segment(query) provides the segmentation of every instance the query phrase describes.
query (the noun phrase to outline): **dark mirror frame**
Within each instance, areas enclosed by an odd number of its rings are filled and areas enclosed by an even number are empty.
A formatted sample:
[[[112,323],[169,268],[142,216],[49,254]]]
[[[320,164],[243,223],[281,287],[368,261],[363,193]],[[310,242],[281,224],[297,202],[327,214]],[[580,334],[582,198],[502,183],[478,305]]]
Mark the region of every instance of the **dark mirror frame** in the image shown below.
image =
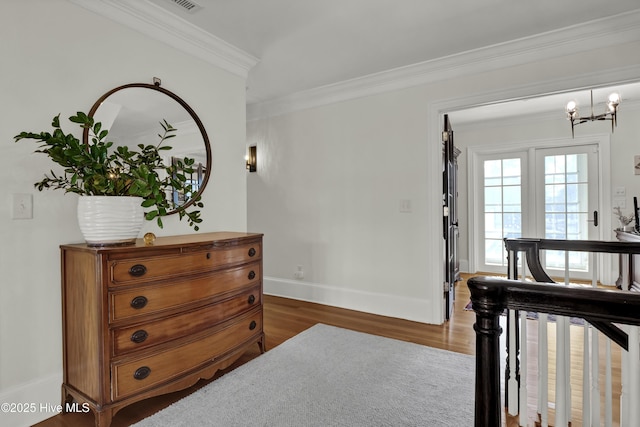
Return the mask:
[[[192,195],[181,207],[186,208],[192,205],[202,194],[208,182],[211,172],[212,159],[210,143],[207,133],[201,121],[195,112],[184,100],[174,93],[161,87],[159,81],[153,84],[141,83],[133,83],[120,86],[113,89],[107,92],[98,99],[91,108],[88,114],[92,118],[100,106],[108,97],[119,91],[130,88],[145,88],[163,93],[180,104],[191,116],[199,129],[205,146],[206,156],[206,163],[204,177],[197,192]],[[83,134],[83,143],[88,146],[89,142],[89,129],[84,129]],[[167,215],[178,213],[177,208],[167,213]]]

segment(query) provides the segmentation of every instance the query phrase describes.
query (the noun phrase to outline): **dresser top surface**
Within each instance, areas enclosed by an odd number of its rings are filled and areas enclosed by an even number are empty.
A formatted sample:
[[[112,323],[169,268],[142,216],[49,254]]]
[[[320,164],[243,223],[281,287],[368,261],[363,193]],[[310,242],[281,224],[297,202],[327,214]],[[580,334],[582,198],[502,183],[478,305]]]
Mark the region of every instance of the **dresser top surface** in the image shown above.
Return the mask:
[[[258,233],[232,232],[225,231],[219,232],[197,233],[181,235],[157,237],[152,245],[146,245],[142,238],[138,238],[134,244],[115,246],[90,246],[84,243],[70,244],[66,244],[60,245],[61,248],[80,249],[99,252],[109,251],[118,251],[129,250],[137,248],[167,248],[195,244],[203,244],[219,242],[219,243],[236,241],[240,240],[261,238],[264,234]]]

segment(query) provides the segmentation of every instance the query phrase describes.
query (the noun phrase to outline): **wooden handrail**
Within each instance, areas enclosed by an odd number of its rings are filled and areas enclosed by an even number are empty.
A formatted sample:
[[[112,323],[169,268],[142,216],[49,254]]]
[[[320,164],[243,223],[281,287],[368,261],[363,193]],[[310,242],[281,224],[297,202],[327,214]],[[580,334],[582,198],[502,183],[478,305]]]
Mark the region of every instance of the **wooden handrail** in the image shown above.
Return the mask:
[[[558,250],[574,252],[609,253],[633,255],[634,254],[640,254],[640,243],[613,241],[577,240],[569,240],[526,238],[505,238],[504,240],[506,251],[515,259],[510,259],[510,264],[516,268],[517,262],[517,252],[524,252],[527,265],[532,276],[538,282],[554,283],[554,281],[546,272],[542,266],[540,255],[540,250]]]
[[[590,288],[572,285],[560,285],[551,283],[527,282],[491,277],[472,277],[467,282],[471,295],[472,306],[476,314],[476,322],[474,326],[476,335],[475,427],[493,427],[501,425],[500,369],[499,337],[502,332],[498,318],[504,309],[522,310],[568,316],[578,317],[608,324],[613,322],[640,326],[640,293],[636,292]]]
[[[532,276],[536,282],[555,283],[553,279],[548,275],[542,266],[540,254],[540,250],[557,250],[575,252],[606,253],[625,254],[629,255],[640,254],[640,243],[613,241],[545,239],[533,238],[505,238],[504,243],[510,258],[509,262],[516,270],[518,252],[524,252],[527,265]],[[590,317],[584,317],[589,323],[623,348],[628,351],[628,337],[626,333],[612,323]],[[517,278],[509,276],[513,279]]]
[[[504,240],[507,251],[511,250],[520,251],[526,251],[528,248],[535,247],[546,250],[565,250],[575,252],[619,253],[630,254],[640,254],[640,242],[603,241],[595,240],[571,240],[549,239],[525,238],[505,238]]]

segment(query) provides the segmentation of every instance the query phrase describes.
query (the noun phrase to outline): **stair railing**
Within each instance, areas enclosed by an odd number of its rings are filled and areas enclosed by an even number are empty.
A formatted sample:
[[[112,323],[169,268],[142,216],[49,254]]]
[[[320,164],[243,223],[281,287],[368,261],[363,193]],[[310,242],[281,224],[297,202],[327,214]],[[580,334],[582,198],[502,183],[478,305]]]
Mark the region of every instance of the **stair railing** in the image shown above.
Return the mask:
[[[555,283],[527,282],[491,277],[472,277],[468,281],[473,308],[476,314],[476,321],[474,328],[476,335],[475,427],[495,427],[501,425],[501,399],[499,338],[502,332],[499,318],[505,309],[513,311],[529,311],[564,316],[578,317],[597,324],[610,325],[617,328],[613,323],[640,326],[640,293],[636,292],[590,288],[571,284],[561,285]],[[629,411],[621,421],[621,426],[628,427],[640,425],[640,405],[635,400]],[[638,371],[639,360],[638,351],[638,333],[634,332],[626,345],[632,350],[628,364],[636,366],[629,371]],[[636,372],[630,379],[629,387],[622,393],[629,393],[629,399],[637,399],[640,386],[640,375]],[[582,425],[600,425],[600,419]]]
[[[611,253],[620,254],[622,267],[622,256],[628,256],[627,267],[632,265],[632,255],[640,253],[640,244],[625,242],[603,241],[578,241],[520,238],[522,239],[504,239],[508,255],[508,278],[526,281],[530,275],[535,282],[555,283],[542,266],[541,251],[548,250],[565,251],[565,266],[569,266],[569,252],[590,252],[590,262],[593,267],[592,284],[594,288],[598,286],[598,253]],[[520,425],[527,425],[527,408],[528,396],[527,375],[521,375],[520,366],[527,366],[527,332],[526,312],[510,309],[508,313],[507,328],[507,357],[505,369],[505,404],[510,415],[519,415]],[[599,424],[600,420],[599,347],[598,334],[587,323],[584,328],[583,371],[584,388],[582,414],[584,425]],[[570,342],[569,321],[567,317],[559,317],[557,321],[556,362],[555,425],[564,426],[571,421]],[[546,427],[548,423],[547,368],[547,314],[540,311],[538,326],[539,341],[538,352],[538,409],[539,425]],[[627,348],[629,339],[627,333],[612,323],[590,318],[590,323],[621,346]],[[606,349],[605,412],[605,425],[610,425],[611,415],[611,371],[610,340],[605,340]],[[569,269],[565,267],[565,284],[570,284]],[[622,409],[621,419],[627,418],[628,410]],[[519,254],[523,254],[525,263],[520,263]]]

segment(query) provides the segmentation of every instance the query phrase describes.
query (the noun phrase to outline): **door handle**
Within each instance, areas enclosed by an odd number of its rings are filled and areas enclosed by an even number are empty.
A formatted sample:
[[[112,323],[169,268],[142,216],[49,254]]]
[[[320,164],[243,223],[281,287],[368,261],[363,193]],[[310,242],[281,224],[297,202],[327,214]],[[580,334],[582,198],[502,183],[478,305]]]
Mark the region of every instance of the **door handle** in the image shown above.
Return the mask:
[[[597,211],[593,211],[593,219],[591,220],[586,220],[589,222],[593,222],[593,224],[596,228],[598,225],[598,211],[596,210]]]

